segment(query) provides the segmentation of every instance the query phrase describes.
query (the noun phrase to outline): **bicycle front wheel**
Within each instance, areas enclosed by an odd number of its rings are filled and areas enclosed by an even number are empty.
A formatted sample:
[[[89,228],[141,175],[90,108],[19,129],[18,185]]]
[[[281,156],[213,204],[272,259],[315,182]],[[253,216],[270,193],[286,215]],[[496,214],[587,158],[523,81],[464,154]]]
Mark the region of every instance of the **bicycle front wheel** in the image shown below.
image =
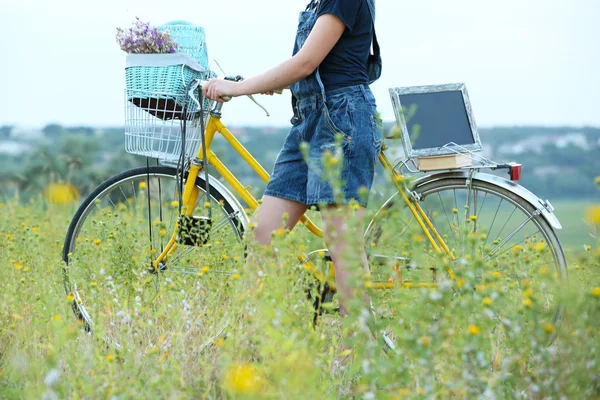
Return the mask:
[[[105,181],[83,202],[71,222],[64,244],[64,282],[67,295],[73,297],[73,309],[88,331],[92,331],[119,347],[130,341],[156,343],[164,332],[175,332],[193,341],[195,352],[218,335],[226,325],[233,299],[229,290],[236,275],[236,264],[243,261],[242,235],[244,231],[242,212],[211,185],[209,203],[204,179],[197,177],[196,182],[199,194],[193,216],[197,222],[207,217],[208,205],[212,204],[212,216],[208,234],[202,236],[202,240],[181,240],[178,235],[176,249],[165,258],[156,272],[151,268],[153,262],[173,238],[180,215],[179,203],[181,186],[176,169],[162,166],[153,166],[129,170]]]
[[[566,258],[555,231],[537,208],[513,191],[487,180],[456,175],[443,178],[431,177],[416,186],[413,192],[419,204],[455,257],[455,261],[448,263],[456,275],[454,287],[461,292],[466,290],[476,294],[478,303],[492,312],[492,318],[507,327],[519,311],[530,329],[545,335],[548,342],[553,341],[563,313],[558,290],[560,284],[566,281]],[[375,281],[387,282],[391,280],[418,283],[440,281],[447,275],[441,256],[435,251],[414,216],[400,196],[395,195],[381,208],[367,229],[365,238]],[[426,310],[423,315],[438,319],[441,312],[434,303],[424,304],[417,291],[412,294],[403,293],[403,305],[414,308],[416,302]],[[403,311],[396,309],[382,310],[389,315],[400,315]],[[472,313],[481,313],[482,308],[474,307]],[[456,310],[464,314],[470,311],[460,307]],[[497,326],[490,324],[492,331],[498,332]],[[380,292],[376,297],[391,296]],[[380,298],[380,304],[386,304],[385,298]],[[460,321],[469,321],[468,315]]]

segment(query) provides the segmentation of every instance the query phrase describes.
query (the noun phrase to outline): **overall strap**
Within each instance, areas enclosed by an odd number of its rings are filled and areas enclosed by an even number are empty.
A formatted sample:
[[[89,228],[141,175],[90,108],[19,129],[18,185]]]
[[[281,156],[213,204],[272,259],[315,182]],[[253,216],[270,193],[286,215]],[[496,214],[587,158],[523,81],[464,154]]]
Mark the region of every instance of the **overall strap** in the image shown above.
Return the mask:
[[[377,39],[375,27],[375,13],[374,0],[366,0],[372,19],[373,23],[373,47],[375,57],[380,55],[380,47]]]

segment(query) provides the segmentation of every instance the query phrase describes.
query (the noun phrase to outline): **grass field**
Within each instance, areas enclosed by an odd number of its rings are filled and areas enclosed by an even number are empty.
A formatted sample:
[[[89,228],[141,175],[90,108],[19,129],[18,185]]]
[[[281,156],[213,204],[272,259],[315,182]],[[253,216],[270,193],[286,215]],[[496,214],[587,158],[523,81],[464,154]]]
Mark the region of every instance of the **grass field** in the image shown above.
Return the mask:
[[[63,239],[75,208],[45,203],[41,198],[24,203],[14,199],[0,203],[0,398],[100,398],[121,399],[148,398],[363,398],[367,399],[434,398],[599,398],[600,386],[600,243],[582,221],[584,203],[556,202],[557,214],[565,228],[561,238],[566,247],[574,249],[569,258],[569,282],[563,281],[546,268],[542,245],[518,246],[495,264],[486,264],[475,251],[454,267],[457,280],[442,279],[438,290],[370,291],[378,318],[373,318],[358,299],[350,304],[351,317],[341,319],[334,313],[326,313],[314,329],[312,306],[306,299],[306,277],[294,267],[296,250],[307,241],[306,230],[280,231],[273,236],[278,259],[267,253],[252,269],[245,269],[241,260],[208,252],[207,267],[192,277],[173,281],[163,286],[153,277],[136,270],[135,256],[125,247],[136,240],[120,240],[117,234],[132,236],[136,219],[132,218],[105,237],[82,238],[80,251],[90,251],[85,267],[93,271],[89,289],[98,295],[97,329],[90,336],[70,310],[74,299],[64,292],[61,254]],[[224,259],[238,272],[223,288],[228,296],[205,297],[199,293],[213,284],[208,277],[213,262],[222,263]],[[220,311],[228,311],[227,331],[205,347],[203,331]],[[561,299],[567,310],[563,324],[547,320],[547,307]],[[385,330],[399,347],[384,354],[381,339],[370,332]],[[415,234],[404,245],[408,251],[419,251],[424,244]],[[365,289],[365,277],[357,273],[352,283],[361,294]],[[98,337],[109,333],[119,342],[120,350]],[[335,359],[346,355],[346,369],[332,368]],[[97,219],[98,226],[108,227],[112,214]],[[341,341],[354,350],[350,355],[342,350]],[[547,340],[557,334],[558,338],[550,347]],[[438,267],[445,268],[445,260],[438,259]]]
[[[551,202],[555,209],[555,213],[564,228],[559,233],[559,237],[564,248],[569,252],[576,253],[583,251],[586,244],[591,245],[595,242],[593,228],[592,226],[585,222],[585,213],[587,208],[593,204],[589,201],[583,200],[560,200]]]

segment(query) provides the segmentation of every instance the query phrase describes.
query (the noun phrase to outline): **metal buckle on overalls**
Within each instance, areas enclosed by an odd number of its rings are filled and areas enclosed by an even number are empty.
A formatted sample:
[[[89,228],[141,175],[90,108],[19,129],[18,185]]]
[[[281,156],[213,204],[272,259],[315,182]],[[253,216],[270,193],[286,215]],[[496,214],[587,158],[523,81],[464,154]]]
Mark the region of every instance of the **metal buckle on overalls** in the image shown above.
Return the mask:
[[[303,121],[302,120],[299,114],[298,114],[297,110],[294,110],[294,114],[290,121],[292,125],[296,125]]]

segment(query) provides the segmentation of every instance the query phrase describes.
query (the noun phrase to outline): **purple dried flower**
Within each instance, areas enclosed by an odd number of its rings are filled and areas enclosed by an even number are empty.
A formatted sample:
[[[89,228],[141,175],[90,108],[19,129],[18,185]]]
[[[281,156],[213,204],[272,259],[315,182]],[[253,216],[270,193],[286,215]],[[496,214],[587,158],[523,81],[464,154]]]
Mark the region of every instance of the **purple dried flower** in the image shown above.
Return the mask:
[[[128,53],[142,54],[163,53],[176,53],[178,44],[173,39],[168,30],[159,31],[157,27],[151,27],[148,22],[143,22],[137,16],[131,27],[126,31],[121,28],[117,28],[116,40],[119,44],[122,50]]]

